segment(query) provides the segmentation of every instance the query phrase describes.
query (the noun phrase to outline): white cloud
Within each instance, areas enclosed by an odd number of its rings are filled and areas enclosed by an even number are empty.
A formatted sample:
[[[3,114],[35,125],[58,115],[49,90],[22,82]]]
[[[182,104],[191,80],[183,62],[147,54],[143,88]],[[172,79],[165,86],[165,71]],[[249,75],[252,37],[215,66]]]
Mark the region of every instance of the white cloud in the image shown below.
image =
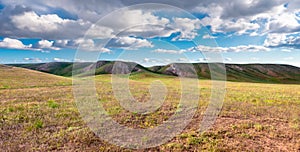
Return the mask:
[[[185,58],[180,58],[176,60],[179,62],[189,62],[189,59]]]
[[[91,32],[86,35],[87,36],[97,38],[105,38],[113,36],[113,30],[108,27],[97,26],[92,24],[92,22],[86,20],[80,19],[64,19],[60,17],[56,14],[50,14],[52,13],[40,15],[35,11],[31,10],[30,7],[21,6],[14,6],[16,7],[11,7],[4,9],[2,14],[0,14],[0,21],[5,22],[5,26],[0,27],[0,34],[6,36],[23,37],[32,38],[51,39],[55,40],[60,39],[76,39],[84,36],[89,27]]]
[[[268,35],[264,42],[264,46],[269,47],[282,47],[299,48],[300,46],[300,36],[298,35],[283,34],[279,34],[271,33],[273,34],[268,34]]]
[[[166,29],[167,26],[170,22],[170,20],[166,18],[153,15],[153,13],[148,11],[137,9],[124,9],[114,12],[108,16],[104,17],[101,21],[101,25],[99,26],[109,27],[113,29],[115,35],[117,35],[121,37],[132,36],[148,38],[151,37],[164,36],[168,36],[172,33],[172,29]]]
[[[146,63],[150,61],[150,59],[149,58],[145,58],[144,57],[143,62],[147,62]]]
[[[189,51],[190,52],[200,51],[203,52],[221,52],[219,53],[226,52],[255,52],[264,51],[268,51],[271,49],[263,46],[251,45],[243,45],[232,47],[215,47],[200,45],[196,46],[198,47],[194,47],[184,50],[175,50],[161,49],[157,49],[151,52],[161,53],[176,54],[181,54]],[[225,59],[229,61],[231,59],[229,58]]]
[[[78,38],[80,39],[68,40],[56,40],[53,44],[54,47],[65,48],[77,49],[77,48],[81,50],[82,51],[98,51],[104,53],[108,53],[112,52],[111,50],[107,48],[103,48],[100,44],[97,44],[93,41],[95,40],[90,39]]]
[[[96,24],[92,24],[90,28],[86,34],[85,37],[90,38],[96,39],[94,38],[101,39],[110,38],[114,37],[114,33],[113,35],[114,30],[108,27],[95,25]]]
[[[151,52],[160,53],[175,54],[181,54],[187,51],[185,50],[175,50],[161,49],[157,49]]]
[[[207,17],[201,20],[205,26],[211,26],[211,28],[212,32],[216,33],[220,32],[221,33],[227,33],[232,32],[239,35],[246,34],[252,34],[253,32],[257,32],[258,29],[259,31],[260,25],[257,23],[251,23],[250,20],[244,19],[243,18],[234,20],[229,20],[227,19],[225,20],[218,17]]]
[[[174,38],[173,40],[189,40],[193,39],[198,35],[197,30],[201,28],[201,23],[199,19],[181,18],[174,18],[173,20],[174,22],[172,26],[175,30],[180,32],[180,34],[179,36]]]
[[[216,39],[217,37],[209,35],[210,34],[206,34],[201,38],[206,39]]]
[[[295,12],[288,12],[287,9],[282,6],[282,10],[277,13],[270,13],[268,17],[267,17],[269,20],[266,25],[266,29],[268,32],[275,33],[291,33],[296,32],[300,30],[300,25],[298,21],[300,20],[300,17],[297,16]]]
[[[53,61],[58,62],[70,62],[70,60],[59,58],[53,58]]]
[[[286,39],[287,39],[285,34],[268,34],[267,37],[264,42],[264,46],[271,47],[278,46],[286,43]]]
[[[13,49],[28,50],[39,51],[46,52],[46,50],[60,50],[60,48],[53,46],[54,41],[42,40],[38,41],[37,43],[33,45],[31,44],[27,45],[23,44],[23,42],[17,39],[5,38],[0,43],[0,47],[4,48]]]
[[[53,46],[54,42],[55,41],[41,40],[36,44],[34,46],[35,48],[43,50],[60,50],[60,48],[56,47]]]
[[[112,51],[110,49],[106,48],[100,48],[100,50],[99,51],[103,53],[111,53]]]
[[[26,61],[35,62],[41,62],[43,61],[39,58],[25,58],[22,60]]]
[[[161,17],[151,8],[141,10],[133,9],[125,9],[118,11],[113,15],[103,19],[103,24],[98,26],[92,24],[112,10],[113,10],[129,4],[147,2],[147,0],[135,1],[95,1],[91,2],[81,1],[74,2],[70,0],[58,1],[50,1],[42,0],[38,3],[28,0],[17,1],[13,0],[2,0],[5,7],[0,14],[0,35],[7,37],[38,38],[44,39],[42,43],[33,46],[37,48],[57,50],[63,47],[69,47],[76,48],[79,44],[88,50],[100,50],[104,52],[110,51],[99,46],[93,42],[92,38],[109,38],[118,35],[119,39],[119,46],[127,49],[136,49],[140,47],[152,47],[152,44],[144,38],[161,37],[166,37],[175,32],[180,32],[180,35],[172,40],[194,39],[198,34],[197,30],[201,28],[201,23],[211,27],[212,32],[217,33],[233,33],[238,35],[247,34],[251,36],[260,36],[264,34],[268,34],[263,46],[253,46],[249,45],[225,48],[221,47],[208,48],[202,47],[194,49],[222,52],[257,51],[267,51],[269,47],[283,47],[300,48],[300,37],[291,34],[299,33],[300,29],[299,19],[300,2],[296,1],[282,0],[275,0],[271,1],[267,0],[236,0],[226,1],[208,0],[198,1],[194,0],[189,3],[177,0],[171,1],[165,1],[164,3],[173,5],[190,10],[191,12],[198,13],[207,14],[204,19],[174,18],[169,18]],[[24,45],[21,41],[12,43],[11,42],[0,42],[0,47],[9,47],[21,49],[32,49],[30,45]],[[72,19],[66,19],[53,13],[53,8],[65,10],[67,14],[75,17]],[[87,35],[89,40],[82,42],[78,39],[83,36],[86,31],[90,27],[92,27]],[[204,34],[203,39],[216,38]],[[128,36],[144,37],[142,38],[134,38]],[[47,40],[55,40],[50,46],[51,41]],[[174,54],[174,50],[168,52]],[[288,3],[288,7],[283,6]],[[161,8],[159,11],[164,12]]]
[[[293,52],[289,49],[281,49],[282,52]]]
[[[260,59],[256,57],[252,57],[252,58],[249,59],[251,60],[253,60],[256,61]]]
[[[24,45],[20,40],[8,38],[4,38],[3,41],[0,41],[0,47],[3,48],[16,49],[20,49],[27,50],[31,48],[33,46],[31,45]]]
[[[132,37],[119,37],[112,43],[116,43],[111,45],[113,46],[111,47],[117,47],[125,49],[130,49],[134,50],[139,48],[148,47],[153,47],[153,44],[149,41],[145,39],[141,39]]]
[[[95,44],[93,40],[91,39],[86,39],[81,38],[77,39],[69,41],[71,43],[68,43],[69,46],[74,47],[79,47],[81,49],[90,50],[94,50],[95,48]]]
[[[0,1],[6,6],[15,7],[25,7],[21,9],[17,8],[14,12],[4,13],[12,16],[13,26],[4,26],[2,33],[7,35],[12,34],[23,36],[25,37],[30,35],[39,36],[43,30],[48,31],[52,31],[53,34],[45,32],[43,39],[52,39],[56,36],[67,38],[77,38],[85,32],[90,26],[109,12],[124,6],[146,2],[150,2],[149,0],[129,1],[125,0],[109,1],[105,0],[101,1],[92,1],[88,3],[85,1],[76,1],[76,3],[70,0],[58,1],[51,1],[41,0],[37,3],[31,0],[24,0],[20,1],[10,0],[4,0]],[[192,12],[206,14],[208,15],[201,22],[206,25],[210,25],[213,32],[233,32],[236,34],[245,34],[256,35],[260,34],[261,27],[266,29],[266,31],[282,33],[299,31],[299,23],[297,22],[300,3],[296,0],[292,1],[288,0],[233,0],[229,1],[207,0],[187,2],[176,0],[167,0],[162,3],[174,5]],[[125,29],[130,33],[136,36],[154,37],[155,36],[166,36],[175,31],[170,29],[165,29],[165,27],[173,27],[168,19],[154,15],[154,8],[149,8],[142,10],[128,9],[124,9],[105,19],[105,26],[95,27],[99,32],[95,35],[103,38],[121,32],[115,29]],[[182,18],[176,21],[178,29],[184,29],[182,35],[177,39],[188,39],[194,37],[196,33],[194,31],[198,25],[197,21],[185,21],[186,19]],[[53,8],[65,10],[67,14],[79,19],[63,19],[52,12]],[[154,30],[149,27],[144,27],[127,29],[137,24],[149,24],[162,25]],[[24,31],[12,29],[15,24],[20,29],[33,31],[32,33]],[[59,31],[64,31],[65,35],[59,35]],[[0,21],[3,23],[10,22],[6,19]],[[283,6],[288,3],[288,8]],[[164,11],[161,7],[158,11]],[[38,14],[46,14],[44,15],[36,15]],[[2,17],[7,19],[7,16]]]
[[[5,35],[17,37],[37,38],[46,39],[52,39],[75,38],[82,37],[87,29],[92,25],[89,21],[84,21],[80,19],[76,20],[67,19],[63,19],[56,14],[51,14],[39,15],[33,11],[28,8],[24,8],[19,11],[17,7],[9,12],[5,12],[3,16],[0,15],[0,18],[4,18],[2,20],[6,22],[6,26],[3,26],[0,31],[2,35]],[[19,13],[13,13],[17,11]]]
[[[176,31],[181,33],[177,39],[193,39],[197,34],[196,30],[200,28],[200,20],[196,19],[182,18],[172,18],[171,20],[167,18],[161,17],[148,10],[132,9],[124,9],[114,12],[108,16],[103,18],[102,19],[101,25],[94,25],[95,21],[91,18],[65,19],[52,12],[46,13],[47,11],[39,15],[36,10],[32,10],[31,7],[25,5],[21,7],[18,5],[7,9],[3,9],[4,13],[0,15],[1,22],[5,23],[5,26],[0,27],[0,34],[6,36],[34,38],[39,38],[49,40],[77,39],[85,36],[91,39],[98,38],[102,39],[115,37],[117,35],[120,37],[126,37],[131,36],[147,38],[160,37],[167,37]],[[96,14],[91,16],[97,16],[97,10],[94,10]],[[49,4],[49,2],[44,2],[45,4]],[[51,3],[51,7],[55,5]],[[72,9],[71,10],[76,12],[76,10]],[[87,14],[94,14],[91,12]],[[79,6],[84,8],[85,6]]]
[[[204,6],[200,5],[195,8],[195,11],[199,11],[208,14],[208,16],[201,20],[204,25],[210,25],[213,32],[218,32],[225,33],[232,32],[239,35],[244,34],[248,34],[251,36],[255,36],[267,33],[291,33],[296,32],[300,30],[299,17],[298,15],[300,3],[294,2],[287,0],[272,0],[274,1],[263,0],[247,1],[233,0],[229,2],[225,1],[212,1]],[[288,8],[283,5],[289,3]]]
[[[25,30],[25,29],[34,32],[41,32],[58,30],[60,25],[66,24],[72,20],[62,19],[58,16],[55,14],[42,15],[40,16],[36,14],[37,13],[30,11],[32,12],[26,12],[22,14],[14,16],[11,17],[12,22],[17,26],[17,28]]]
[[[154,64],[158,63],[162,63],[165,61],[163,59],[151,58],[144,58],[142,61],[142,63],[150,63]]]
[[[269,51],[270,49],[263,46],[251,45],[244,45],[232,47],[215,47],[199,45],[199,46],[189,49],[192,50],[204,52],[254,52],[265,51]]]

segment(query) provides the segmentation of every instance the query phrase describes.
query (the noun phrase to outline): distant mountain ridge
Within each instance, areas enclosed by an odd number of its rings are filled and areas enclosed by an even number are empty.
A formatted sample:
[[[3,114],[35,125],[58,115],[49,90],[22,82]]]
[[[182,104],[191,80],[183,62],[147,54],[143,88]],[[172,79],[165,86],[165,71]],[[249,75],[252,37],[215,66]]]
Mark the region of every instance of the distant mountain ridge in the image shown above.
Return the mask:
[[[177,63],[171,64],[164,66],[156,66],[147,68],[135,63],[127,62],[103,61],[99,61],[96,63],[82,63],[60,62],[41,63],[35,64],[13,64],[9,65],[19,67],[35,70],[52,74],[63,76],[72,76],[72,72],[77,73],[83,76],[86,75],[90,75],[95,74],[90,70],[95,69],[95,73],[96,75],[105,74],[112,74],[115,62],[119,69],[118,73],[127,74],[131,72],[137,72],[144,73],[142,72],[161,74],[166,75],[179,76],[183,76],[188,77],[193,74],[186,72],[180,72],[180,68],[176,69],[179,65],[183,65],[185,63]],[[277,83],[281,83],[300,84],[300,68],[293,66],[288,65],[272,64],[226,64],[226,73],[228,81],[249,82]],[[194,68],[197,73],[199,78],[206,79],[210,79],[210,74],[209,65],[206,63],[193,63]],[[73,70],[73,65],[76,65],[74,71]]]

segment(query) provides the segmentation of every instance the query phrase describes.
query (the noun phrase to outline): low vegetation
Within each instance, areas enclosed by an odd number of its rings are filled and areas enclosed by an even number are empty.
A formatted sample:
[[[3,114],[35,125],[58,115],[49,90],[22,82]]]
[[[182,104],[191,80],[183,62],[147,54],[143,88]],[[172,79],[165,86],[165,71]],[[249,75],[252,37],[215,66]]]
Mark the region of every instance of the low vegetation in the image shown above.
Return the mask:
[[[197,131],[211,94],[211,82],[207,80],[200,80],[201,96],[198,109],[192,121],[185,130],[167,143],[155,148],[146,149],[143,151],[197,151],[201,150],[208,151],[300,151],[300,85],[272,84],[232,82],[227,83],[227,92],[222,110],[216,122],[211,129],[203,133]],[[0,149],[7,151],[46,151],[50,150],[69,151],[131,151],[133,150],[118,147],[102,140],[93,133],[82,120],[74,102],[71,79],[38,72],[19,68],[0,67]],[[180,82],[178,78],[170,76],[161,76],[157,74],[141,73],[131,75],[130,89],[134,97],[140,102],[146,102],[150,97],[148,90],[149,84],[154,80],[160,79],[168,89],[168,94],[165,102],[159,110],[151,114],[143,115],[128,112],[121,107],[113,95],[111,84],[111,75],[100,75],[95,77],[97,91],[99,99],[113,119],[120,123],[133,128],[145,128],[154,127],[166,120],[175,112],[180,98]]]

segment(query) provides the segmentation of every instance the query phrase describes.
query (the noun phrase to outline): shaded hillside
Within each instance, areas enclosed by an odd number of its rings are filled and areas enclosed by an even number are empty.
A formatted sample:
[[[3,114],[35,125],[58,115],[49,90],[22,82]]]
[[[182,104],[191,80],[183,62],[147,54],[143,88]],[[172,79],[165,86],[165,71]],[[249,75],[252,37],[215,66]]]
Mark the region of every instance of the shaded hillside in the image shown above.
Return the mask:
[[[77,74],[84,76],[96,74],[96,75],[103,74],[112,74],[113,72],[113,67],[115,73],[123,74],[127,74],[131,72],[147,71],[148,69],[143,67],[143,66],[133,63],[127,62],[120,62],[104,61],[100,61],[96,63],[88,63],[90,62],[82,63],[60,62],[41,63],[35,64],[12,64],[9,66],[13,66],[20,67],[30,69],[53,74],[63,76],[72,76],[72,73]]]
[[[225,64],[226,70],[227,80],[231,81],[246,82],[259,82],[280,83],[291,83],[300,84],[300,68],[288,65],[270,64]],[[209,79],[211,78],[210,69],[208,64],[200,63],[194,63],[194,67],[197,72],[199,78],[204,78]],[[170,64],[172,65],[151,67],[150,69],[155,72],[158,73],[178,76],[178,72],[177,72],[170,67],[174,64]],[[217,76],[222,74],[222,72],[215,71]],[[213,66],[218,68],[218,63],[216,67],[216,65]],[[221,71],[222,71],[220,66]]]
[[[227,80],[231,81],[250,82],[278,83],[289,83],[300,84],[300,68],[288,65],[266,64],[226,64],[226,70]],[[127,74],[131,72],[151,72],[159,74],[168,75],[178,76],[193,77],[193,68],[182,63],[178,64],[171,64],[164,66],[158,66],[146,68],[138,64],[127,62],[100,61],[96,63],[75,63],[74,73],[77,73],[84,76],[93,74],[92,68],[93,70],[95,68],[96,75],[103,74],[110,74],[114,71],[116,73]],[[74,63],[55,62],[51,63],[31,64],[18,64],[13,66],[21,67],[35,70],[63,76],[72,76],[72,71]],[[215,70],[214,76],[221,79],[221,77],[225,70],[222,68],[221,64],[215,64],[209,65],[205,63],[194,63],[193,66],[197,73],[199,78],[210,79],[211,77],[210,68],[216,68],[219,70]]]

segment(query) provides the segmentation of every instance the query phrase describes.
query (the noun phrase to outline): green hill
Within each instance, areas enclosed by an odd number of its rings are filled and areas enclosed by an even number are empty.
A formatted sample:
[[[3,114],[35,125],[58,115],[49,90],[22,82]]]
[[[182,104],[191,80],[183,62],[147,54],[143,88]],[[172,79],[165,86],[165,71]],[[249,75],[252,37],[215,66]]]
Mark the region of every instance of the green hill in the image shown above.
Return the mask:
[[[55,62],[50,63],[28,64],[15,64],[11,66],[13,66],[25,68],[39,71],[53,74],[63,76],[72,76],[73,65],[74,67],[74,74],[79,74],[82,76],[92,75],[95,73],[96,75],[105,74],[112,74],[113,72],[114,64],[117,70],[114,70],[118,73],[127,74],[131,72],[135,73],[136,72],[140,73],[147,72],[166,75],[179,76],[189,77],[193,75],[192,68],[189,73],[185,68],[184,72],[179,68],[185,65],[184,63],[179,63],[171,64],[164,66],[158,66],[147,68],[137,64],[128,62],[100,61],[96,63],[77,63]],[[226,64],[226,73],[228,81],[249,82],[277,83],[283,83],[300,84],[300,68],[288,65],[270,64]],[[211,78],[210,72],[210,68],[209,64],[205,63],[194,63],[193,65],[198,75],[198,78],[207,79]],[[214,68],[222,68],[221,64],[213,64]],[[215,74],[217,77],[223,74],[217,71]],[[225,71],[221,69],[220,71]]]

